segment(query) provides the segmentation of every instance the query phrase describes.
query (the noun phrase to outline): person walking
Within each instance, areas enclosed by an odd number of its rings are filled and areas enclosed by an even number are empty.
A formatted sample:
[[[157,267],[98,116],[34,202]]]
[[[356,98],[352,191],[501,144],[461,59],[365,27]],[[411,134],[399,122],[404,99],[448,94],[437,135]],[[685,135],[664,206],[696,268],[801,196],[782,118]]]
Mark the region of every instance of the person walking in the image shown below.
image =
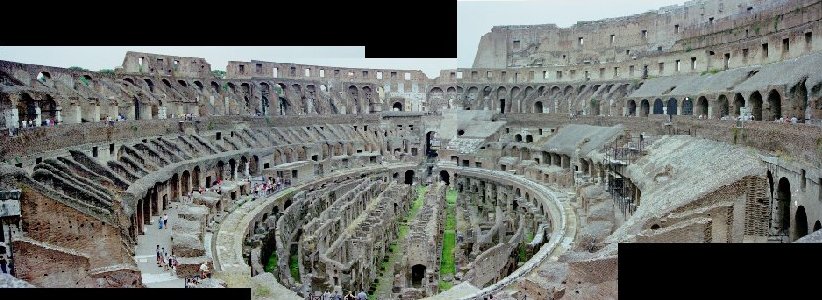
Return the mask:
[[[345,295],[344,299],[347,300],[354,300],[356,299],[352,292],[353,291],[347,291],[349,292]]]
[[[367,300],[367,295],[364,291],[360,291],[357,295],[357,300]]]
[[[161,265],[162,258],[162,254],[159,243],[156,248],[156,258],[158,267],[162,266]]]
[[[162,222],[163,220],[163,225],[164,227],[168,227],[167,223],[168,221],[168,215],[166,212],[163,216]]]

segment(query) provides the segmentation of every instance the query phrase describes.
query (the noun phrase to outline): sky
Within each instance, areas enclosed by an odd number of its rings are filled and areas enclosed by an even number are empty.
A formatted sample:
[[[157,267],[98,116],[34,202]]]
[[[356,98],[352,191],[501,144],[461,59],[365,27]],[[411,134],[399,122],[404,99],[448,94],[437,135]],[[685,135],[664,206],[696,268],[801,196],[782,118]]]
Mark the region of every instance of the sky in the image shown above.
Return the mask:
[[[54,46],[46,47],[0,46],[0,60],[60,67],[79,66],[90,70],[111,69],[121,65],[127,51],[145,52],[187,57],[204,57],[211,65],[213,70],[224,70],[229,61],[246,61],[255,60],[285,63],[291,63],[360,68],[422,70],[430,78],[438,77],[441,69],[471,68],[481,36],[491,30],[492,26],[511,25],[555,24],[561,27],[567,27],[579,21],[589,21],[640,13],[675,4],[682,4],[685,0],[510,0],[504,1],[490,0],[458,0],[458,58],[426,59],[364,59],[364,47],[186,47],[174,46],[156,47],[134,46]]]

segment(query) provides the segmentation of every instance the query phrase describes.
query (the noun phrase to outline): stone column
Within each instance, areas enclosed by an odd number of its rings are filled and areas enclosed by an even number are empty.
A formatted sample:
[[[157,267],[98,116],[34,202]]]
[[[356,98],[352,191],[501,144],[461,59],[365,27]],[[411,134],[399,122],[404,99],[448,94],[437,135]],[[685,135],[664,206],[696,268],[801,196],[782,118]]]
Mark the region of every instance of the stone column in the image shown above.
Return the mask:
[[[37,127],[41,126],[42,119],[41,116],[41,108],[38,106],[36,106],[35,109],[36,117],[34,121],[34,126],[38,126]]]

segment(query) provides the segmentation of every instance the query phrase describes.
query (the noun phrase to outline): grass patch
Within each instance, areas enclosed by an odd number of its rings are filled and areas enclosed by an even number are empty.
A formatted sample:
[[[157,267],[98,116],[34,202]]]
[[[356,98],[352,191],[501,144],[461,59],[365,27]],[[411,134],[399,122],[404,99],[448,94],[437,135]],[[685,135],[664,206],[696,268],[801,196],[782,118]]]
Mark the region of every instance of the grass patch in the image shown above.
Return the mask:
[[[408,233],[410,228],[408,223],[415,218],[424,202],[427,186],[421,186],[416,189],[417,196],[413,201],[409,210],[404,219],[398,226],[398,238],[388,246],[389,251],[388,255],[389,257],[387,261],[381,261],[380,268],[386,272],[378,282],[372,293],[370,290],[368,293],[369,299],[377,299],[375,294],[381,290],[383,284],[393,284],[393,275],[387,272],[389,268],[396,260],[396,258],[400,256],[398,243],[403,242]]]
[[[298,255],[294,254],[290,256],[290,258],[289,263],[291,276],[297,281],[295,282],[301,283],[299,268],[299,264]]]
[[[453,283],[440,280],[439,283],[439,291],[442,292],[443,292],[453,287]]]
[[[274,253],[273,252],[264,268],[265,272],[274,273],[274,272],[277,268],[278,258],[276,253]]]
[[[455,273],[455,262],[454,249],[456,245],[456,221],[455,210],[457,195],[457,191],[453,189],[449,189],[446,193],[446,217],[445,228],[443,238],[443,244],[441,257],[440,278],[450,274],[452,277]],[[440,279],[439,285],[440,291],[444,291],[450,288],[453,284]]]

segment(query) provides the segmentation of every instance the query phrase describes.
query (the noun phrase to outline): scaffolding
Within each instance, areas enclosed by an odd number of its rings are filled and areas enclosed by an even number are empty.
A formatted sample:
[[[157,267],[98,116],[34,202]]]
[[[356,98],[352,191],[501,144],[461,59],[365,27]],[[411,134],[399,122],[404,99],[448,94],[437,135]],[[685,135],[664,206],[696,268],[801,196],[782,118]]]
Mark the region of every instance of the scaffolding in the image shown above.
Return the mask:
[[[629,135],[623,138],[617,139],[605,145],[603,151],[605,155],[602,165],[606,167],[607,175],[606,173],[607,180],[603,182],[606,186],[606,191],[611,194],[614,205],[626,218],[632,215],[635,211],[639,204],[638,202],[640,193],[630,179],[622,175],[627,166],[639,159],[645,152],[645,149],[651,140],[649,136],[642,134],[637,137],[634,137]]]

